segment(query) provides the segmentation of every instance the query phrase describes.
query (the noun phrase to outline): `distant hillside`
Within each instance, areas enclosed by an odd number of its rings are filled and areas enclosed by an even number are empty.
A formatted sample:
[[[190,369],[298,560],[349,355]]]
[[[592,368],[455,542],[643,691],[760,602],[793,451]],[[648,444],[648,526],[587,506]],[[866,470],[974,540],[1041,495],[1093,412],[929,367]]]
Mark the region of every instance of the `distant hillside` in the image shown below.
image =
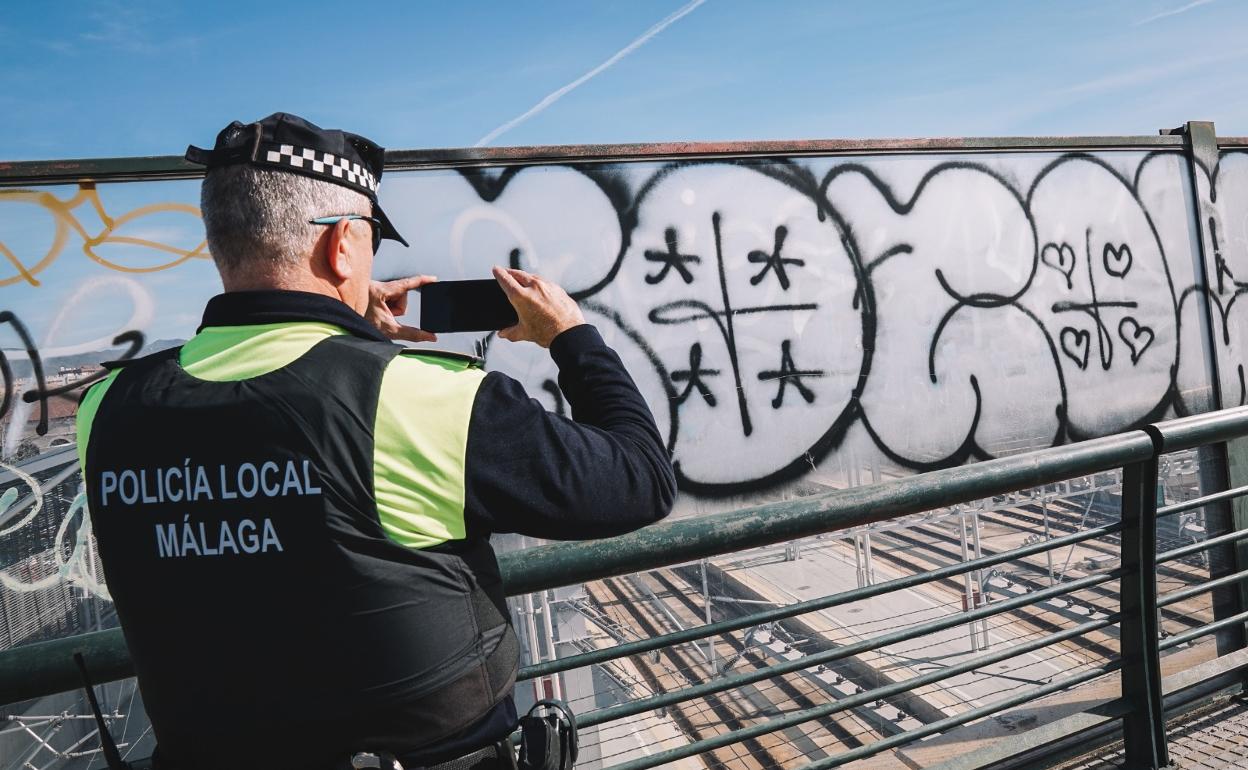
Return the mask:
[[[55,374],[60,367],[71,367],[94,366],[106,361],[116,360],[129,349],[125,346],[106,349],[86,353],[43,359],[42,363],[45,376]],[[179,339],[160,339],[145,345],[138,355],[140,356],[182,345],[186,341]],[[33,376],[33,369],[30,362],[24,359],[15,360],[10,356],[9,363],[15,378],[27,378]]]

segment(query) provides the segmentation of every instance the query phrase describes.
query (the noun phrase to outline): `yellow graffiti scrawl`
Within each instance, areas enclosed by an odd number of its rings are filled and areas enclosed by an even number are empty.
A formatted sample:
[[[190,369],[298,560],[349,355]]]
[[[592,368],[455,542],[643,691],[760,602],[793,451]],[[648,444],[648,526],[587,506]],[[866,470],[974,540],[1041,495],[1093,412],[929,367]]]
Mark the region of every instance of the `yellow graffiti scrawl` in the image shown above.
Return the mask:
[[[24,281],[33,286],[40,286],[37,275],[55,261],[65,247],[70,231],[76,232],[83,241],[83,252],[88,258],[109,269],[129,273],[148,273],[169,269],[193,258],[208,258],[205,240],[190,250],[148,239],[117,235],[115,231],[128,223],[149,215],[167,212],[180,212],[202,218],[200,210],[193,205],[173,202],[159,203],[142,206],[115,218],[107,213],[93,183],[80,183],[78,192],[69,200],[62,200],[51,193],[25,189],[0,190],[0,202],[15,202],[36,204],[51,213],[55,222],[55,230],[52,242],[46,253],[32,265],[28,265],[0,239],[0,253],[17,271],[16,275],[0,279],[0,287]],[[174,255],[170,261],[153,266],[135,267],[119,264],[102,257],[95,249],[105,244],[121,244],[148,248]],[[89,203],[105,226],[97,235],[90,235],[72,212],[85,203]]]

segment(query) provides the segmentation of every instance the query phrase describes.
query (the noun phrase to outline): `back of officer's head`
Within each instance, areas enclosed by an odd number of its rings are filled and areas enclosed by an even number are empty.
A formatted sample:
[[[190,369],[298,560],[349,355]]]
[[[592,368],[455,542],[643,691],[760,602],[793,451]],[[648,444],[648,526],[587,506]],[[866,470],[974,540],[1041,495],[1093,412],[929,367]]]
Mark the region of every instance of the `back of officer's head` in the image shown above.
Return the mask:
[[[222,276],[237,278],[290,275],[292,271],[307,267],[318,240],[326,228],[311,224],[310,219],[332,215],[355,214],[370,215],[371,203],[365,195],[342,185],[319,180],[304,175],[243,164],[212,168],[206,174],[201,190],[201,205],[209,250]]]

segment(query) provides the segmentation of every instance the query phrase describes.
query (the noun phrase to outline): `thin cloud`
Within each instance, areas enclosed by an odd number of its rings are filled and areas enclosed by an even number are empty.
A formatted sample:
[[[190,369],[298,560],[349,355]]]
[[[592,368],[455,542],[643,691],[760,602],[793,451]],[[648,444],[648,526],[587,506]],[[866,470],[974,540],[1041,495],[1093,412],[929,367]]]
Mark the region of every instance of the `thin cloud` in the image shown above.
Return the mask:
[[[1194,0],[1187,4],[1178,8],[1158,13],[1135,22],[1132,26],[1139,26],[1184,13],[1197,7],[1207,5],[1215,0]]]
[[[498,137],[543,111],[565,95],[620,61],[667,28],[703,4],[707,0],[693,0],[678,10],[651,27],[647,31],[599,65],[576,79],[546,96],[526,112],[499,126],[481,138],[474,146],[479,147],[486,146]]]
[[[1235,50],[1178,60],[1162,65],[1151,65],[1117,72],[1093,79],[1056,88],[1037,90],[1024,101],[1001,99],[1003,84],[990,85],[977,96],[967,97],[966,104],[977,111],[976,124],[996,127],[1006,135],[1020,130],[1027,133],[1088,131],[1069,127],[1072,106],[1082,102],[1081,115],[1094,114],[1098,125],[1111,126],[1141,125],[1141,120],[1162,121],[1169,127],[1169,122],[1191,116],[1174,115],[1165,104],[1176,103],[1192,92],[1192,86],[1183,76],[1188,72],[1207,70],[1211,75],[1200,82],[1211,93],[1227,93],[1241,87],[1238,67],[1217,66],[1248,59],[1248,50]],[[1231,121],[1236,113],[1219,110],[1219,120]],[[1239,107],[1238,102],[1224,100],[1223,106]],[[1148,99],[1139,99],[1140,94],[1148,94]],[[1084,120],[1085,126],[1095,124]]]
[[[1159,78],[1181,71],[1185,71],[1209,61],[1213,57],[1202,57],[1202,60],[1193,60],[1177,64],[1151,65],[1086,81],[1056,90],[1054,94],[1076,94],[1128,88],[1149,83]]]
[[[159,19],[151,13],[109,2],[98,10],[83,15],[80,19],[85,27],[70,37],[43,40],[39,43],[49,50],[62,55],[75,55],[104,49],[128,54],[145,55],[155,55],[195,48],[200,44],[200,38],[196,36],[161,37],[153,31]]]
[[[1129,88],[1147,84],[1169,76],[1192,70],[1241,59],[1248,55],[1248,50],[1236,50],[1147,66],[1113,74],[1065,87],[1052,92],[1057,95],[1089,93]]]

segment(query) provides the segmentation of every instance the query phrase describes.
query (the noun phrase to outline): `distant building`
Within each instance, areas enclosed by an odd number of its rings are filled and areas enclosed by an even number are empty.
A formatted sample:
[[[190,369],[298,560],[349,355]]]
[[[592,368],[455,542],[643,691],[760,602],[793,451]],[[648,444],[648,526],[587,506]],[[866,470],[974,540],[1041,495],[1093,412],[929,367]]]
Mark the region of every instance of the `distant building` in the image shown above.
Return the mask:
[[[43,436],[38,436],[36,431],[41,418],[39,407],[32,410],[26,421],[26,435],[35,435],[34,441],[41,451],[58,446],[75,443],[76,439],[76,417],[78,406],[77,394],[68,394],[68,396],[55,396],[47,400],[46,407],[48,430]]]
[[[74,443],[76,415],[81,389],[76,389],[62,395],[49,396],[44,402],[25,403],[23,395],[34,383],[29,377],[14,381],[11,404],[8,411],[0,420],[5,446],[27,446],[14,459],[21,460],[34,451],[42,452],[50,448]],[[102,367],[95,365],[59,366],[56,372],[46,375],[44,385],[47,390],[54,390],[76,382],[88,380],[101,371]],[[46,412],[47,430],[42,436],[38,432],[38,427]],[[19,442],[12,441],[10,432],[15,429],[21,430]]]

